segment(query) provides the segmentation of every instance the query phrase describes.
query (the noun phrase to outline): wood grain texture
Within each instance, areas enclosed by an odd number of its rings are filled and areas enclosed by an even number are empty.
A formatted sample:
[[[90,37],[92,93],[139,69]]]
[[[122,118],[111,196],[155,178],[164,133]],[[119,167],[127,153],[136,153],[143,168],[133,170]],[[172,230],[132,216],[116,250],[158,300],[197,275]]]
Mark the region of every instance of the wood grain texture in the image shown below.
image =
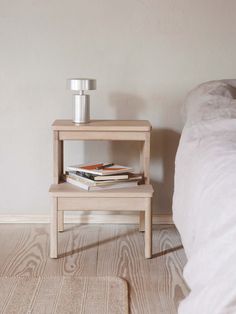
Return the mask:
[[[1,247],[0,260],[2,261],[0,271],[0,275],[15,276],[38,276],[44,272],[45,265],[48,258],[49,242],[49,229],[45,229],[45,225],[25,225],[23,224],[14,226],[10,224],[6,224],[0,226],[0,238],[4,239]],[[9,253],[9,247],[11,248]]]
[[[66,225],[64,232],[59,234],[59,258],[55,260],[48,257],[49,251],[49,225],[41,224],[34,225],[24,224],[0,224],[0,276],[59,276],[68,275],[91,276],[105,276],[110,275],[119,276],[127,280],[129,285],[130,314],[175,314],[179,303],[188,293],[188,289],[182,277],[182,272],[186,259],[179,236],[174,226],[154,226],[153,235],[153,258],[145,260],[143,251],[144,243],[144,234],[138,232],[138,225]]]

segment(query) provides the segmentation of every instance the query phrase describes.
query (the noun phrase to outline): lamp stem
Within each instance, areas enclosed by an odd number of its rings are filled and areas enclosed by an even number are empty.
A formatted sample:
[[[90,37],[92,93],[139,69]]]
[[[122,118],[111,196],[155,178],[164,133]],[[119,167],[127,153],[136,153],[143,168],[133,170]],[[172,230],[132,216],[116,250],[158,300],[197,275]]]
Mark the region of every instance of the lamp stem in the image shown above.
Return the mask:
[[[90,99],[89,95],[82,94],[76,95],[74,95],[74,122],[77,123],[88,123],[90,119]]]

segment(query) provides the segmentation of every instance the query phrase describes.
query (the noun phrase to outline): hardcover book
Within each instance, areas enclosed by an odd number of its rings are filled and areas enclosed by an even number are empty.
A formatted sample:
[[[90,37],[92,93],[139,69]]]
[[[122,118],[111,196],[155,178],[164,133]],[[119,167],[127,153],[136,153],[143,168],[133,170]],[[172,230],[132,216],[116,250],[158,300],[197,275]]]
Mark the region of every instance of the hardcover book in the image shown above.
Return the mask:
[[[132,181],[118,182],[110,184],[100,185],[93,185],[89,184],[86,182],[82,182],[73,178],[69,177],[71,176],[66,176],[66,181],[71,184],[86,190],[89,191],[102,190],[109,189],[126,188],[133,187],[138,185],[138,181]]]
[[[132,172],[133,170],[132,168],[115,164],[98,162],[99,163],[90,163],[77,165],[73,166],[69,166],[67,167],[67,171],[72,171],[88,173],[96,175],[103,176],[115,174],[119,174],[123,173]]]
[[[95,186],[110,185],[123,182],[137,181],[141,181],[143,178],[143,176],[139,174],[130,174],[126,176],[128,177],[124,179],[114,180],[110,180],[110,176],[105,176],[106,178],[106,180],[96,180],[85,177],[80,175],[75,172],[67,172],[63,179],[65,179],[68,177],[75,180],[88,185],[91,186]]]

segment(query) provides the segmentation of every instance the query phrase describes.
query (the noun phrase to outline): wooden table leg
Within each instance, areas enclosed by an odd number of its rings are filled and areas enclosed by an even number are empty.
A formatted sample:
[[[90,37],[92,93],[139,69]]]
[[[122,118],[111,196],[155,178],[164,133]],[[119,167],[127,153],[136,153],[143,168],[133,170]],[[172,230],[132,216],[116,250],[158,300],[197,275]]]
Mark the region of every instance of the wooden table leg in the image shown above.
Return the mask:
[[[58,211],[58,230],[59,232],[63,232],[64,230],[64,211]]]
[[[145,230],[145,213],[144,211],[140,211],[139,214],[139,230],[140,232],[144,232]]]
[[[144,183],[149,185],[150,181],[149,169],[150,165],[150,132],[146,132],[145,135],[145,140],[141,143],[140,156],[140,170],[144,177]],[[145,231],[145,217],[144,212],[140,212],[139,217],[139,231]]]
[[[51,211],[51,215],[50,234],[50,257],[53,258],[57,258],[58,252],[58,222],[57,203],[57,198],[54,197],[53,200],[53,205]]]
[[[151,202],[151,198],[150,200],[150,206],[145,211],[145,258],[152,258],[152,215]]]
[[[59,133],[58,131],[54,131],[53,144],[53,156],[54,163],[53,161],[54,167],[53,171],[54,179],[54,184],[58,184],[60,180],[61,175],[63,174],[64,156],[64,142],[60,140],[59,139]]]

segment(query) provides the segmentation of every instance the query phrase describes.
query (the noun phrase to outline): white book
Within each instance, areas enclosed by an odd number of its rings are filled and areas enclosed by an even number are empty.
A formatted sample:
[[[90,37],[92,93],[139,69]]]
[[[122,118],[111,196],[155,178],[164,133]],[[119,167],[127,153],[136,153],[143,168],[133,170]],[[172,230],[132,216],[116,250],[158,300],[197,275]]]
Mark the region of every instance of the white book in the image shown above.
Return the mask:
[[[112,175],[104,176],[100,175],[94,176],[94,181],[100,181],[115,180],[120,180],[129,179],[129,175],[127,174],[122,174],[118,175]]]
[[[76,180],[73,179],[68,176],[66,176],[66,180],[67,182],[85,190],[90,191],[103,190],[121,188],[126,188],[133,187],[138,185],[138,181],[119,182],[114,183],[112,184],[100,186],[94,186],[87,183],[84,183],[80,181]]]
[[[108,179],[106,181],[104,180],[93,180],[73,172],[67,172],[66,176],[77,181],[79,181],[90,186],[100,186],[104,185],[115,184],[123,182],[137,181],[141,181],[143,177],[139,174],[131,174],[127,175],[128,178],[116,180],[110,180],[110,176],[104,176]],[[98,177],[100,177],[99,175]],[[114,177],[113,175],[112,177]]]

